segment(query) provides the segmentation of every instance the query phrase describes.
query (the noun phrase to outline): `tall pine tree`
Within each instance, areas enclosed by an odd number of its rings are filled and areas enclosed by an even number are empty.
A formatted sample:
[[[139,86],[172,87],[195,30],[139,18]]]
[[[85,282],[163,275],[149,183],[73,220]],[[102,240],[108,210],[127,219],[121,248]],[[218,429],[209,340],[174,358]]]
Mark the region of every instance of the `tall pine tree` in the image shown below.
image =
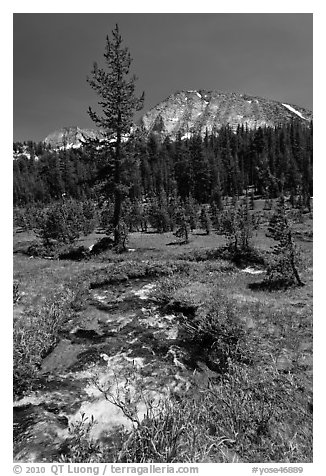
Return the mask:
[[[130,132],[133,122],[134,113],[142,109],[144,100],[144,93],[139,99],[135,95],[135,83],[137,79],[134,75],[130,76],[131,57],[128,48],[122,46],[123,41],[119,31],[118,24],[112,32],[112,40],[107,36],[104,56],[106,65],[106,69],[99,68],[95,62],[90,76],[87,80],[90,85],[100,97],[98,103],[104,115],[100,115],[89,106],[88,113],[94,122],[102,131],[108,150],[113,154],[114,198],[114,212],[112,222],[115,245],[119,246],[119,229],[121,217],[122,204],[125,194],[125,189],[122,176],[125,154],[124,139]]]

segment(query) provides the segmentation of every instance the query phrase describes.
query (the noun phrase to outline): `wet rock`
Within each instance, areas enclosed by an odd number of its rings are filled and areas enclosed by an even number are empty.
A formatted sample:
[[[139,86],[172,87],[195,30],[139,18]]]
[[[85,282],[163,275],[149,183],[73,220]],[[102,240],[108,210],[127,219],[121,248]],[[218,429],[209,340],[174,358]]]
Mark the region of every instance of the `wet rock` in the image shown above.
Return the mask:
[[[14,447],[14,461],[19,462],[38,462],[45,461],[57,454],[60,445],[67,435],[67,417],[61,416],[61,419],[53,414],[46,411],[42,406],[34,407],[16,409],[14,415],[14,429],[16,426],[16,431]],[[63,425],[63,418],[66,419]]]
[[[155,284],[151,283],[150,283],[148,284],[147,284],[140,289],[138,290],[134,290],[133,293],[136,296],[140,299],[143,300],[148,300],[153,289],[155,289]]]
[[[85,348],[84,345],[73,345],[70,340],[66,339],[62,339],[51,353],[43,360],[41,368],[41,373],[57,372],[61,372],[68,368],[75,363],[78,359],[78,354]]]
[[[84,339],[86,340],[90,340],[94,341],[103,340],[103,335],[101,335],[98,333],[93,329],[78,329],[73,332],[73,333],[76,338]]]

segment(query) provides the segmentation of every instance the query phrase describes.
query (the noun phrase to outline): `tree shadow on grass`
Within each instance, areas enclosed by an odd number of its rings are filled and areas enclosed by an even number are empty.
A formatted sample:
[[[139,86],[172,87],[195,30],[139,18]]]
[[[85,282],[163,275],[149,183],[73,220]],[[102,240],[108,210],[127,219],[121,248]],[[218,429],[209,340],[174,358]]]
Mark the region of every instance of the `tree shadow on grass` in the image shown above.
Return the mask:
[[[254,291],[272,291],[285,290],[291,287],[295,287],[295,283],[291,281],[283,279],[277,279],[279,280],[269,281],[263,280],[263,281],[251,283],[248,284],[249,289],[253,290]]]
[[[185,241],[172,241],[174,242],[170,242],[165,245],[167,246],[173,246],[180,245],[189,244]]]

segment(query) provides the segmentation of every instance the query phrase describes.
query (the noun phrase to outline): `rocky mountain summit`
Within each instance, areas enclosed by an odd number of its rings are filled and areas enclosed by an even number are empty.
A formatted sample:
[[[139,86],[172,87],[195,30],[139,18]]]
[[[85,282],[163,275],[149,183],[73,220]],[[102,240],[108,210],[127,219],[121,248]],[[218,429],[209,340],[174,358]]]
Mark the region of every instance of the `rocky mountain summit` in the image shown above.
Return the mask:
[[[85,139],[95,139],[100,137],[100,133],[98,131],[90,129],[82,129],[77,126],[72,126],[70,127],[64,127],[49,134],[44,140],[46,145],[51,145],[51,147],[55,149],[66,148],[79,148],[85,141]]]
[[[173,139],[181,132],[181,137],[185,138],[195,133],[205,134],[206,130],[210,132],[218,131],[222,126],[228,124],[235,130],[239,124],[246,126],[250,129],[261,126],[274,126],[288,121],[294,118],[307,123],[314,118],[312,112],[302,107],[254,96],[239,93],[197,90],[189,90],[174,93],[144,114],[135,126],[134,130],[138,128],[142,129],[146,134],[153,133],[162,138],[168,136]],[[83,144],[86,138],[101,139],[101,132],[90,129],[82,129],[74,125],[73,127],[64,127],[48,135],[43,141],[54,149],[71,148],[78,148]]]
[[[139,122],[142,127],[148,132],[153,132],[163,137],[167,136],[174,137],[180,132],[183,138],[195,133],[205,134],[206,130],[209,132],[216,131],[224,125],[228,124],[235,130],[239,124],[246,125],[249,129],[261,126],[272,126],[289,121],[293,118],[306,122],[312,120],[312,112],[304,108],[294,105],[240,93],[198,90],[189,90],[174,93],[166,99],[143,115]]]

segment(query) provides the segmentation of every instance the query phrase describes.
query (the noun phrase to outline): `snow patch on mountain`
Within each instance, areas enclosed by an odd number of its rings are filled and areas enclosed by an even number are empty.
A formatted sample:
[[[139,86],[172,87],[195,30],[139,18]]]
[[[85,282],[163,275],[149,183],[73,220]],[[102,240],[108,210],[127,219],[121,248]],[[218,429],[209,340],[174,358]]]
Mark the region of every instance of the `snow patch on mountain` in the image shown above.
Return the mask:
[[[291,106],[287,104],[282,103],[282,105],[288,109],[292,112],[296,114],[301,118],[305,120],[307,120],[302,114]]]
[[[25,157],[29,160],[33,157],[34,160],[37,161],[39,160],[39,157],[36,155],[34,154],[32,157],[31,153],[26,150],[26,147],[25,150],[21,152],[14,152],[13,155],[13,160],[15,160],[19,159],[23,157]]]

